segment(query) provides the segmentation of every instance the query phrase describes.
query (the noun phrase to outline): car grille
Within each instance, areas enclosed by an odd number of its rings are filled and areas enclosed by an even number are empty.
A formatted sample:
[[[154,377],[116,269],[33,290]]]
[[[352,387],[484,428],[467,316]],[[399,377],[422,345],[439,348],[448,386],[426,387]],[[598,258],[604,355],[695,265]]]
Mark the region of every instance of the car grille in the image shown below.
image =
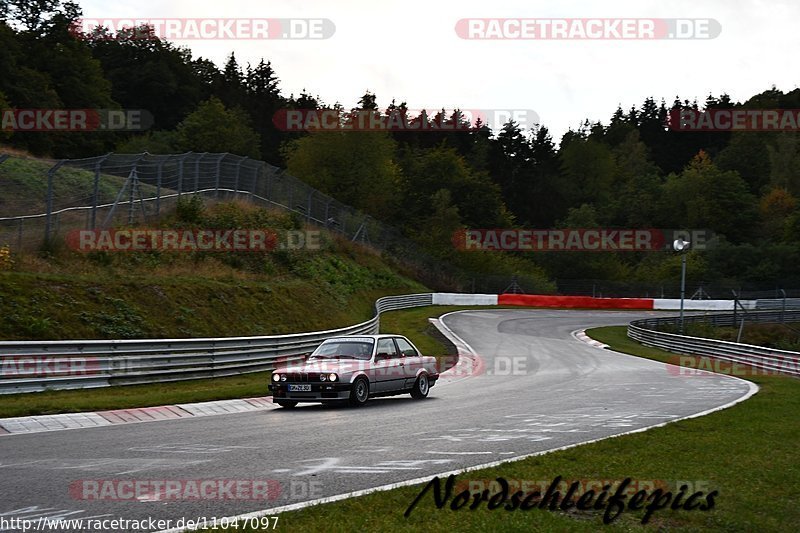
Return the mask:
[[[286,374],[287,378],[287,382],[320,382],[320,373],[296,372],[291,372]]]

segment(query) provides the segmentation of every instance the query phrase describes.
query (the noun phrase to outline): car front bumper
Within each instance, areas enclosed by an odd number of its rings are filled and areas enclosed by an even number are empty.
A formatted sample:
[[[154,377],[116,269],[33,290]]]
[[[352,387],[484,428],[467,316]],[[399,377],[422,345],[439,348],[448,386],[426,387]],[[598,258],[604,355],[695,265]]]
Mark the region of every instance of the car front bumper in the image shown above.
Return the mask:
[[[273,400],[286,400],[302,402],[320,402],[345,400],[349,399],[352,386],[352,383],[293,383],[283,382],[277,383],[271,382],[268,387],[273,396]],[[289,391],[289,385],[310,385],[311,391]]]

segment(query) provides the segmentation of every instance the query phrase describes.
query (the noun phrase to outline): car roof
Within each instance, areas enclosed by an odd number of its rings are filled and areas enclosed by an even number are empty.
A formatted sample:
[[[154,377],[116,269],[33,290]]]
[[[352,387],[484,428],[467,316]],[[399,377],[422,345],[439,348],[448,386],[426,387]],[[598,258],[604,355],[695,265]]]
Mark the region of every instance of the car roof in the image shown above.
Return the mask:
[[[370,339],[375,340],[383,338],[404,337],[404,336],[397,334],[389,334],[367,335],[359,335],[347,335],[332,337],[326,340],[343,340],[366,339]]]

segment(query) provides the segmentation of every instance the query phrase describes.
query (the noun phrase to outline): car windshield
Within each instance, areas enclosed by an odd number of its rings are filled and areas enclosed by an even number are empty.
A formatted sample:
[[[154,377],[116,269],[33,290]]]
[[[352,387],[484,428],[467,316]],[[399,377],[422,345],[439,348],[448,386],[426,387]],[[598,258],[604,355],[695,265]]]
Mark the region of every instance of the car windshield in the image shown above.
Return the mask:
[[[368,360],[371,358],[374,341],[371,339],[350,340],[336,339],[323,342],[311,355],[312,358],[334,359],[342,358]]]

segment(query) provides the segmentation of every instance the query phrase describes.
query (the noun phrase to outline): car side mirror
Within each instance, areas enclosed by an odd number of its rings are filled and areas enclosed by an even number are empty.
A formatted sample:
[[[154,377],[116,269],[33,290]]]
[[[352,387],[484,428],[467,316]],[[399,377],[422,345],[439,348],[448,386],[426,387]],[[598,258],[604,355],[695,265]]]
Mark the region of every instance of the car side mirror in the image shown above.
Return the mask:
[[[384,360],[390,358],[390,354],[388,353],[379,353],[377,354],[376,355],[376,361]]]

